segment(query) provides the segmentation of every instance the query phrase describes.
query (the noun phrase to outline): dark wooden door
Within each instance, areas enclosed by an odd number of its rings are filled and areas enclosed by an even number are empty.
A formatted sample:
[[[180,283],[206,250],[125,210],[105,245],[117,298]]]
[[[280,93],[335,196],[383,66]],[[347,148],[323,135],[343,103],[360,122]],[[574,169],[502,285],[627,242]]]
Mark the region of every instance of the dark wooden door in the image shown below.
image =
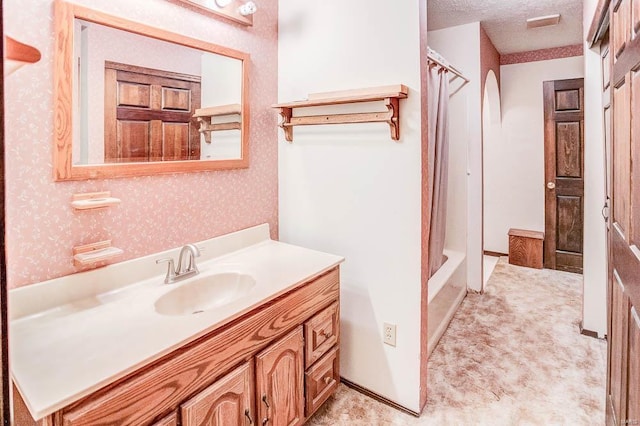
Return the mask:
[[[545,221],[544,266],[548,268],[581,273],[583,265],[583,233],[584,155],[584,112],[583,79],[571,79],[544,82],[545,146]]]
[[[611,75],[612,95],[612,125],[613,130],[610,160],[611,211],[610,216],[609,248],[608,341],[607,423],[613,425],[640,424],[640,279],[640,33],[640,0],[635,0],[611,1],[611,49],[613,64]]]
[[[105,148],[104,159],[106,163],[184,160],[200,160],[200,135],[194,115],[196,109],[200,108],[200,77],[110,62],[105,62]]]
[[[302,327],[298,327],[287,336],[269,347],[256,356],[256,381],[258,412],[258,424],[274,426],[294,426],[302,424],[305,420],[304,413],[304,391],[303,387],[304,379],[303,355],[304,349]]]

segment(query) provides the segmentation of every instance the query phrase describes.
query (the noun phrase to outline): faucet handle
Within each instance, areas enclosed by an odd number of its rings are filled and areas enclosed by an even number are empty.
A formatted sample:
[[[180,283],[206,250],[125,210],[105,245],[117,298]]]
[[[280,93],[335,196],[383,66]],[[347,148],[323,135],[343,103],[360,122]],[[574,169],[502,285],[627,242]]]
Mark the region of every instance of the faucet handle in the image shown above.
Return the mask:
[[[165,284],[172,282],[176,275],[176,273],[174,265],[174,260],[171,258],[161,258],[163,259],[158,259],[156,260],[156,264],[167,262],[168,266],[167,273],[165,277]]]
[[[172,258],[162,258],[156,260],[156,264],[165,263],[163,262],[168,262],[169,264],[169,266],[173,267],[174,261],[174,259]]]

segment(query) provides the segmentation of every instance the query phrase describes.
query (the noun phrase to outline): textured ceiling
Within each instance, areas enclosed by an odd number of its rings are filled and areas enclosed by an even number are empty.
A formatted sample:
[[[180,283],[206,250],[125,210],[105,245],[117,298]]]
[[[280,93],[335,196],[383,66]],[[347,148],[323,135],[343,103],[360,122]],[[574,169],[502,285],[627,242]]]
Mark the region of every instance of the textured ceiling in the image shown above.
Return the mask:
[[[427,0],[428,10],[428,29],[433,30],[480,21],[483,27],[499,52],[503,54],[519,52],[578,44],[582,43],[582,0]],[[561,15],[559,25],[532,29],[526,29],[526,19],[557,13]]]

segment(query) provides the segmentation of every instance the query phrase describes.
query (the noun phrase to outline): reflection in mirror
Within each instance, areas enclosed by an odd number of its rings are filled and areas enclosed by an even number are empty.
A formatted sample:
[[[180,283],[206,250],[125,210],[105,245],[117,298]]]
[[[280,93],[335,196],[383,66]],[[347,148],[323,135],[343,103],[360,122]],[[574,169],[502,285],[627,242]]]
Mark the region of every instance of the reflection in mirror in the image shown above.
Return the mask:
[[[241,158],[241,131],[242,61],[224,56],[76,19],[74,24],[75,78],[74,86],[78,117],[74,121],[73,163],[82,165],[109,163]],[[225,106],[236,106],[225,113]]]
[[[55,180],[75,180],[242,168],[248,167],[249,108],[248,101],[248,55],[239,51],[141,24],[60,0],[56,0],[55,102],[54,175]]]

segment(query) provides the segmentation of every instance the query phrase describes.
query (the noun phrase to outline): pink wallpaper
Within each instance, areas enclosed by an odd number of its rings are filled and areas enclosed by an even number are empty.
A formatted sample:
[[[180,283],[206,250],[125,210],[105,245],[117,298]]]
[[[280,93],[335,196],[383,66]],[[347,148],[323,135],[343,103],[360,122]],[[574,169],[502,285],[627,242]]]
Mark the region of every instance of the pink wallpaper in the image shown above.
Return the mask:
[[[505,65],[530,62],[547,60],[579,56],[583,55],[583,44],[574,45],[555,48],[536,50],[532,51],[508,54],[502,55],[500,58],[500,64]]]
[[[493,70],[496,76],[499,89],[500,87],[500,55],[489,37],[482,26],[480,26],[480,43],[481,65],[481,94],[484,94],[484,87],[489,70]]]
[[[52,178],[51,148],[54,125],[53,106],[53,0],[4,0],[5,30],[7,34],[36,47],[43,53],[40,63],[24,67],[5,79],[7,242],[8,284],[12,288],[76,272],[72,263],[71,248],[78,245],[108,239],[125,251],[124,260],[171,248],[265,222],[270,223],[273,237],[277,237],[277,116],[268,106],[277,101],[277,1],[262,1],[251,28],[206,16],[164,0],[112,0],[108,2],[93,0],[76,0],[80,4],[151,25],[248,52],[251,56],[250,94],[251,98],[250,167],[244,170],[211,172],[78,182],[54,182]],[[110,190],[113,196],[123,199],[121,205],[102,211],[75,212],[70,205],[72,193]]]

